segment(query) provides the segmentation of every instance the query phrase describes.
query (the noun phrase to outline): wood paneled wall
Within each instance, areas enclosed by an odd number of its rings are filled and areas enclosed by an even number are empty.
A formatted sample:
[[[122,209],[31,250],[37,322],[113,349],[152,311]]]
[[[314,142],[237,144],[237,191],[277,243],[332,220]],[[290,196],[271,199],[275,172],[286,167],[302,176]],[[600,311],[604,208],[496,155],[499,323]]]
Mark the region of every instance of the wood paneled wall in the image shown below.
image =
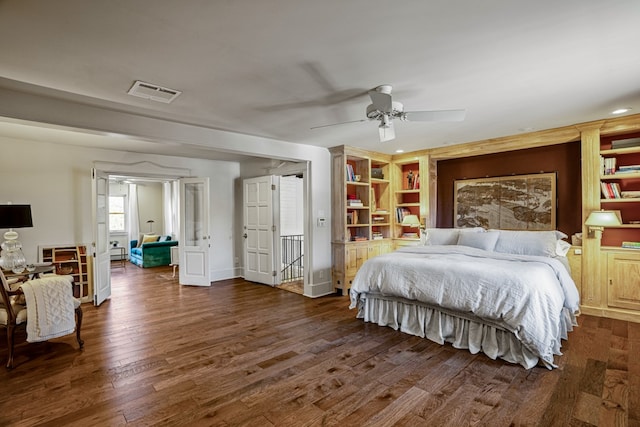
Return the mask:
[[[581,164],[581,146],[580,141],[566,143],[526,149],[454,159],[443,160],[437,161],[437,227],[453,227],[454,191],[454,180],[463,179],[530,174],[545,172],[557,172],[557,228],[568,235],[582,231]]]

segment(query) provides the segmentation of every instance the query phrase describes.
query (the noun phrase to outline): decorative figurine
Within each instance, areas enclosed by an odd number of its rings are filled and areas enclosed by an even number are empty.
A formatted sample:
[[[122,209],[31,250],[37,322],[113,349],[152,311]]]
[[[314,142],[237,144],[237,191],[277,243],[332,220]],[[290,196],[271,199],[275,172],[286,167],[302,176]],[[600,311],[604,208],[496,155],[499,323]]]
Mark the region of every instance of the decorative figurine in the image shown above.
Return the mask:
[[[412,170],[409,170],[408,175],[407,173],[408,189],[412,189],[413,188],[413,184],[414,176]]]

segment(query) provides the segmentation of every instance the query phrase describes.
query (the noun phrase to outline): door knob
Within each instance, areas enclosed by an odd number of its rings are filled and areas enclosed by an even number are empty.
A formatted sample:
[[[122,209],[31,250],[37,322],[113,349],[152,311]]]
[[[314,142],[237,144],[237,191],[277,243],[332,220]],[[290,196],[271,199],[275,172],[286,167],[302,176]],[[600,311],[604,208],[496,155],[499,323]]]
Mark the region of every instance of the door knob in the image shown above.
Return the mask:
[[[248,237],[247,233],[244,233],[243,236],[245,239]]]

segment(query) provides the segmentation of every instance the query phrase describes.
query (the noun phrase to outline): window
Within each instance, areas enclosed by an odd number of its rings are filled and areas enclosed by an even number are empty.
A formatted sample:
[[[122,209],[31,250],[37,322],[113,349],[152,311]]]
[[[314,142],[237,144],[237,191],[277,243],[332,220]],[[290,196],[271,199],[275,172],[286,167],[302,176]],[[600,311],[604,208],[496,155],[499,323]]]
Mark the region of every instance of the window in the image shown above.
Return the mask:
[[[116,196],[109,196],[109,232],[125,232],[126,230],[125,212],[126,200],[124,195],[120,195]]]

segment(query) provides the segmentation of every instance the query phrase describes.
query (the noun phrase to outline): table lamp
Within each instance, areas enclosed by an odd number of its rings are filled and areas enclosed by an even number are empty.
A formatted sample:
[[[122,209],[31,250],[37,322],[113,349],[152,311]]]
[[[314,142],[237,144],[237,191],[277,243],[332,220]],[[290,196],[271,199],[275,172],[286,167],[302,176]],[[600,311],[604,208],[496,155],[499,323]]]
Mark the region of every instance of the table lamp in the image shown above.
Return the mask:
[[[18,240],[18,233],[12,229],[17,228],[33,227],[30,205],[20,205],[8,204],[6,205],[0,205],[0,229],[10,229],[4,233],[4,241],[1,245],[2,251],[0,254],[0,267],[7,270],[11,270],[16,273],[22,272],[26,266],[26,259],[21,249],[22,245]]]

